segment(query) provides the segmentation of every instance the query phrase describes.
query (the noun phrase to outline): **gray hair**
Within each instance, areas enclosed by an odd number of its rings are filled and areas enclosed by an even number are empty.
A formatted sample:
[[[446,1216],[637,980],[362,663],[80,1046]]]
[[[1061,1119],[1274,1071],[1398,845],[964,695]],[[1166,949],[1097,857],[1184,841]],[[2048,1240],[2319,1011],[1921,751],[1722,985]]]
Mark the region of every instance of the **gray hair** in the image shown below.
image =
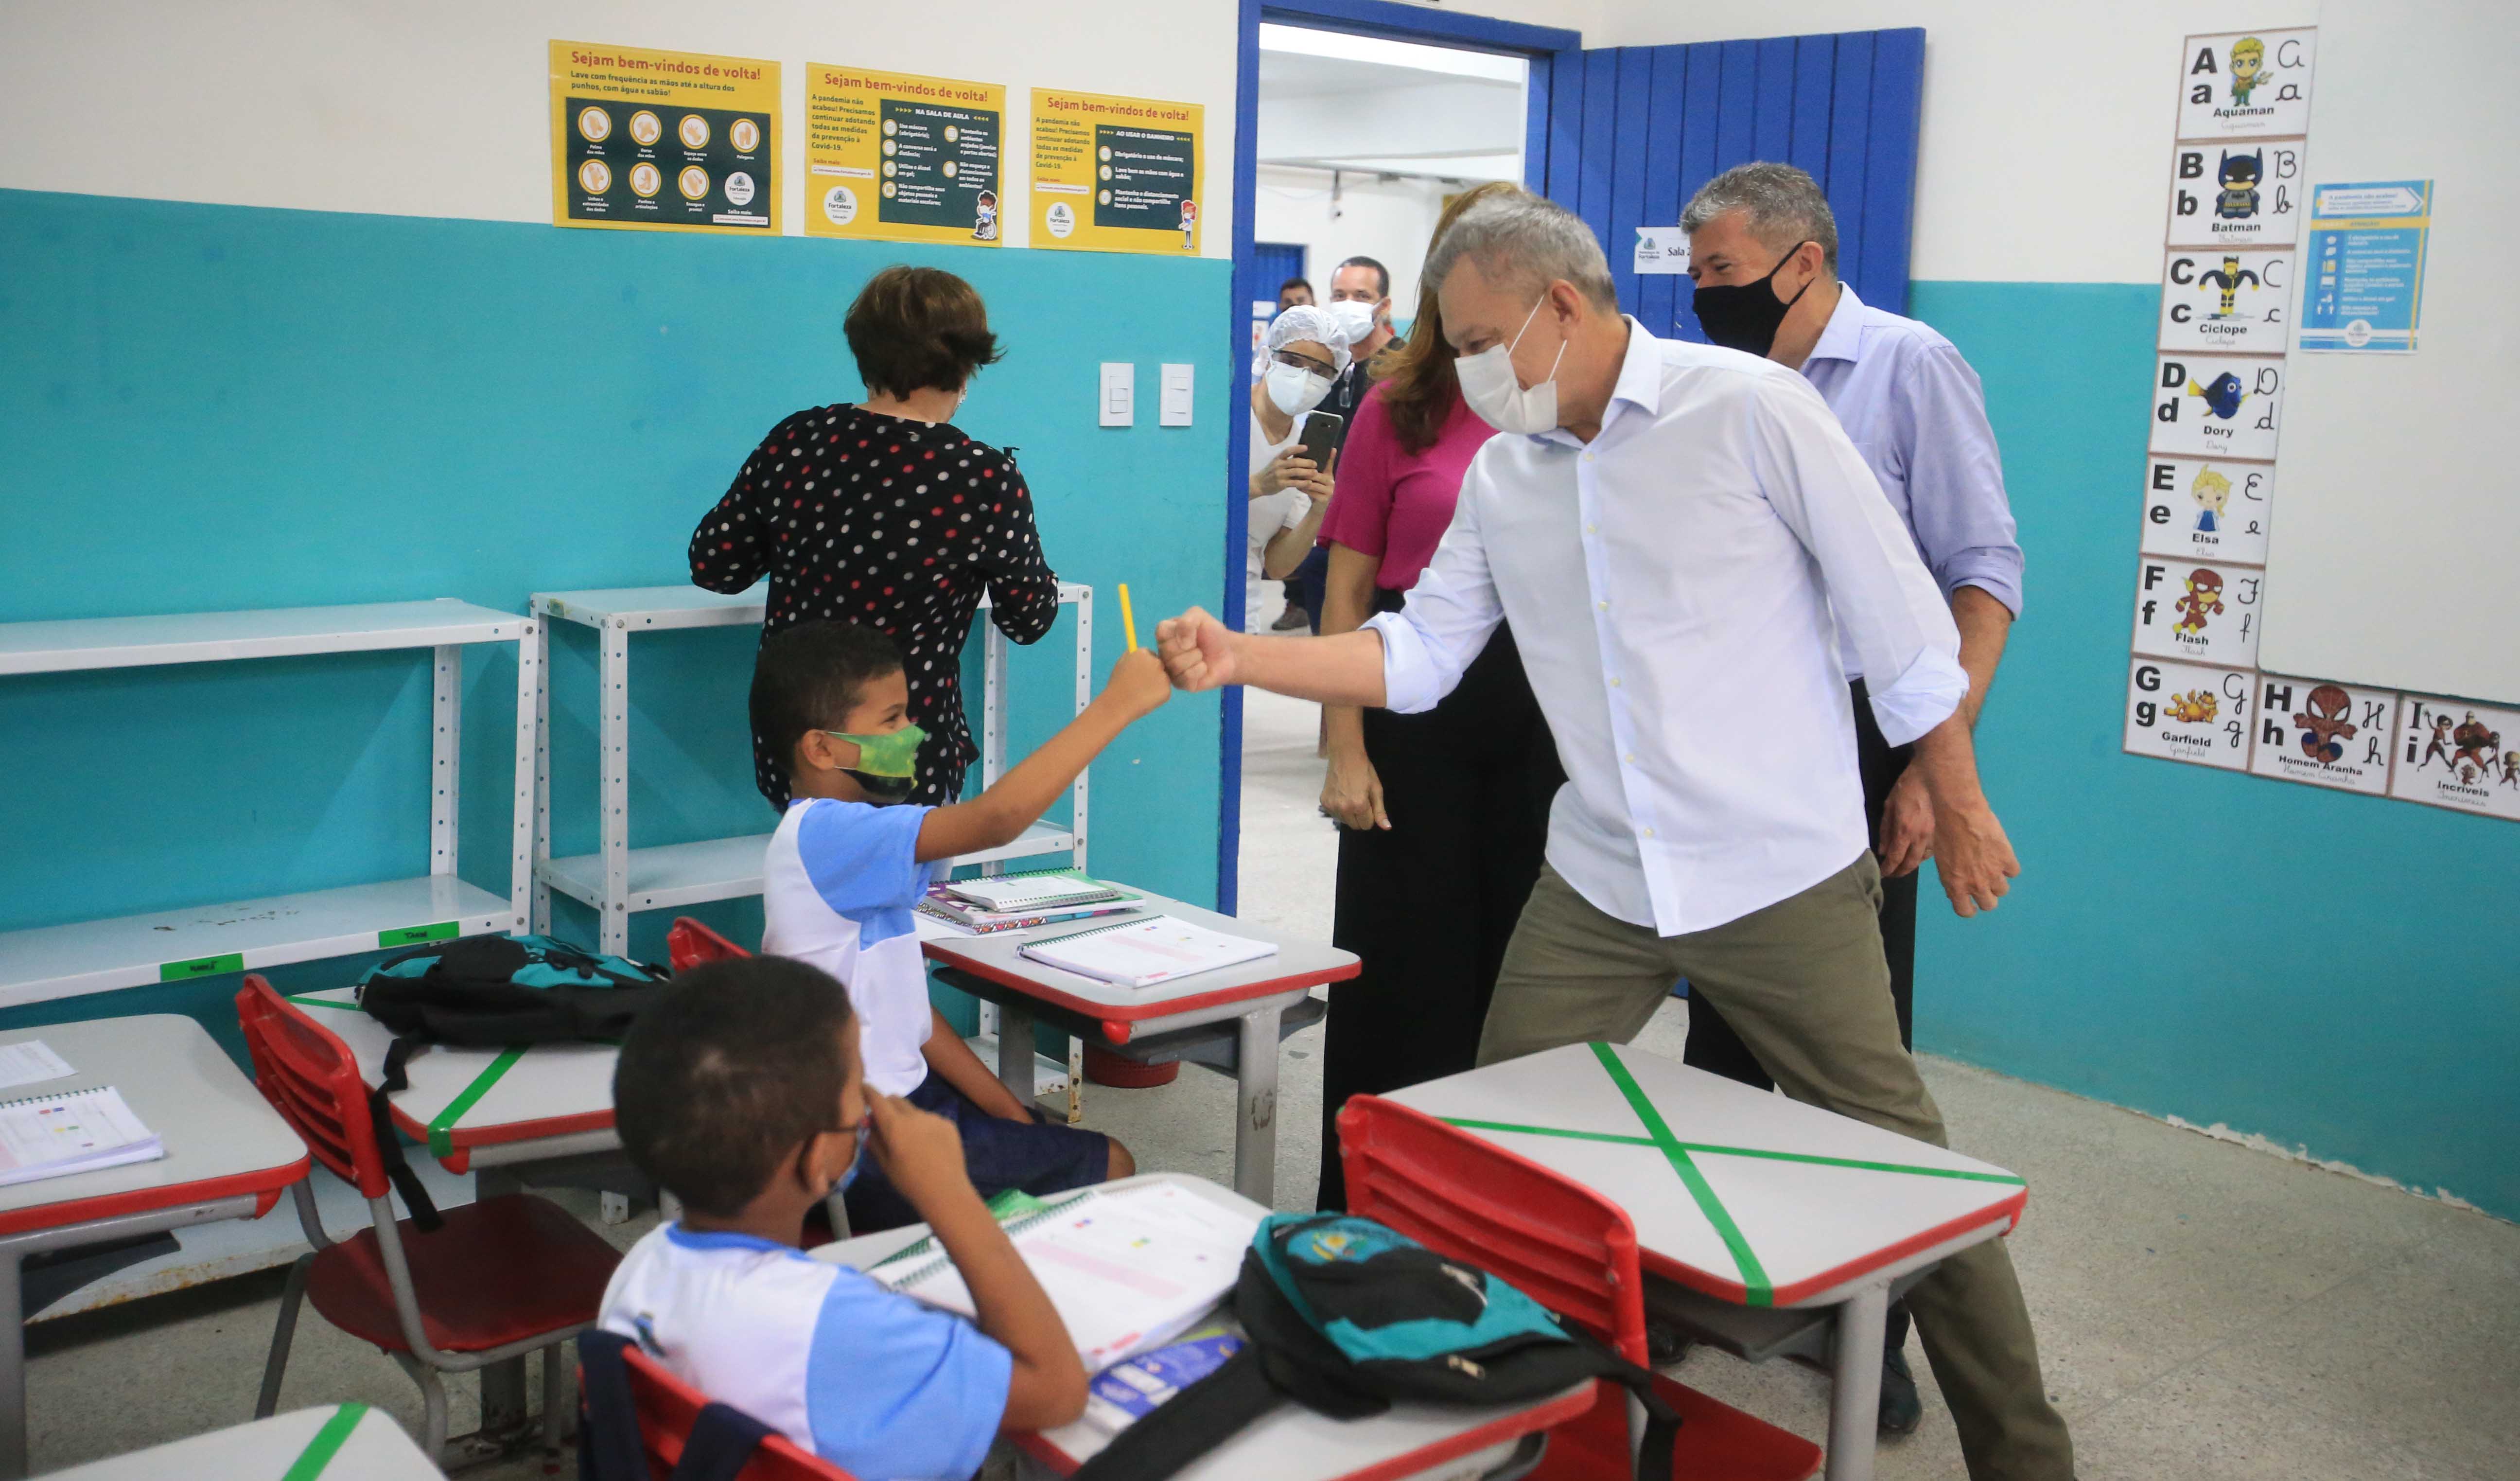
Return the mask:
[[[1432,247],[1421,270],[1421,281],[1438,289],[1451,271],[1464,259],[1474,260],[1485,274],[1539,286],[1562,280],[1571,284],[1598,307],[1616,312],[1616,291],[1602,247],[1591,229],[1576,215],[1550,200],[1519,191],[1502,192],[1471,203]]]
[[[1805,170],[1787,163],[1761,161],[1734,166],[1709,181],[1697,191],[1681,214],[1682,230],[1692,233],[1728,212],[1744,211],[1746,229],[1759,243],[1780,253],[1806,241],[1817,243],[1822,249],[1825,265],[1833,277],[1838,271],[1838,240],[1833,214],[1821,185]]]

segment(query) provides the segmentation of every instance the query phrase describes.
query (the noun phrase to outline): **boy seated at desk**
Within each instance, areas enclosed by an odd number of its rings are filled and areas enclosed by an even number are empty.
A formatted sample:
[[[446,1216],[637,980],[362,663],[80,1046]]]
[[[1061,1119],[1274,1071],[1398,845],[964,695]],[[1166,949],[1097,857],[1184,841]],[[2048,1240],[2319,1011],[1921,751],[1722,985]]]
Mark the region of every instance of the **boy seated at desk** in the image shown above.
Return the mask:
[[[1052,740],[976,798],[933,808],[906,804],[923,733],[909,722],[903,659],[889,638],[857,624],[809,621],[769,635],[759,651],[749,700],[753,733],[787,748],[792,799],[769,846],[764,870],[764,953],[810,962],[844,984],[859,1020],[868,1085],[956,1123],[972,1181],[987,1197],[1011,1189],[1043,1195],[1131,1175],[1136,1164],[1125,1146],[1101,1133],[1045,1122],[1002,1084],[929,1003],[925,965],[912,916],[946,860],[1015,841],[1127,725],[1165,702],[1171,686],[1159,658],[1143,650],[1121,656],[1104,691]],[[917,1222],[919,1214],[878,1166],[852,1185],[845,1199],[852,1229],[861,1234]]]
[[[1087,1377],[1062,1321],[971,1185],[953,1124],[866,1086],[849,999],[828,975],[809,965],[768,957],[707,965],[679,976],[624,1039],[614,1078],[615,1124],[631,1161],[684,1203],[682,1219],[651,1231],[628,1252],[609,1282],[598,1320],[711,1399],[734,1406],[864,1481],[970,1476],[997,1435],[1066,1424],[1083,1412]],[[971,1292],[978,1325],[892,1292],[863,1274],[810,1258],[798,1249],[807,1211],[859,1176],[871,1157],[932,1230]]]

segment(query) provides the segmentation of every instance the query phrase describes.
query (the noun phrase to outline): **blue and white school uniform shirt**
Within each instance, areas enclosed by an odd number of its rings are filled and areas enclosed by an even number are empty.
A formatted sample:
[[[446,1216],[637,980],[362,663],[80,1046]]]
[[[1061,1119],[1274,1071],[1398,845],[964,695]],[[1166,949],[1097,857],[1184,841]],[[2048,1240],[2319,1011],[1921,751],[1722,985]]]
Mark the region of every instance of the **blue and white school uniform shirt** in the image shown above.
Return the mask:
[[[912,916],[938,869],[916,859],[919,831],[929,808],[905,804],[883,807],[827,798],[798,798],[790,804],[768,847],[764,875],[764,953],[811,963],[846,985],[859,1027],[866,1082],[886,1096],[907,1096],[924,1081],[928,1069],[921,1052],[933,1027],[924,965]]]
[[[602,1328],[629,1338],[707,1398],[731,1405],[863,1481],[964,1481],[979,1468],[1004,1418],[1012,1363],[1009,1351],[963,1319],[887,1290],[867,1276],[744,1234],[691,1232],[669,1223],[647,1234],[626,1255],[608,1286],[598,1322]]]

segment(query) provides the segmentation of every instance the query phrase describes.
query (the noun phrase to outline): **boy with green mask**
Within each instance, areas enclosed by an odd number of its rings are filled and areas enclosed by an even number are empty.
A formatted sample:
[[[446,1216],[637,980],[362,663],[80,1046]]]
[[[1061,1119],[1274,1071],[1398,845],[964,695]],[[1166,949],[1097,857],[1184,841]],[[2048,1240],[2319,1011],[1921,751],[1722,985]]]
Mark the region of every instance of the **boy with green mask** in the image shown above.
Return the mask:
[[[859,1024],[868,1086],[956,1122],[973,1183],[985,1198],[1012,1187],[1039,1195],[1128,1175],[1136,1168],[1125,1146],[1098,1133],[1041,1122],[989,1070],[931,1007],[912,912],[949,860],[1014,841],[1127,725],[1164,703],[1172,689],[1161,663],[1149,650],[1122,656],[1104,690],[1075,720],[978,797],[935,808],[903,803],[915,785],[922,733],[908,718],[909,693],[899,651],[880,632],[828,620],[788,627],[763,640],[749,702],[754,734],[787,746],[793,798],[770,843],[764,867],[764,953],[809,962],[844,983]],[[875,1167],[846,1189],[852,1227],[862,1233],[919,1221],[919,1214]]]

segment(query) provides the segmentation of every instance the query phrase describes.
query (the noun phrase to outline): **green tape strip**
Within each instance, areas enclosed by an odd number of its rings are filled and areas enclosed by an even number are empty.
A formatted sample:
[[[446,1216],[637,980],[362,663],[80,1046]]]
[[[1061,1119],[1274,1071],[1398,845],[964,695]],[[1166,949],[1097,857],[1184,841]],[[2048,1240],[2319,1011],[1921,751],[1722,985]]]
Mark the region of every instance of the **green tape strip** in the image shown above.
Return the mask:
[[[384,948],[413,945],[438,940],[453,939],[459,934],[459,921],[450,920],[382,931],[378,935],[379,946]]]
[[[369,1411],[365,1403],[352,1402],[340,1405],[330,1418],[324,1423],[283,1475],[281,1481],[317,1481]]]
[[[505,1051],[487,1067],[428,1124],[428,1144],[432,1155],[442,1158],[452,1154],[451,1128],[527,1053],[523,1046]]]
[[[358,1003],[291,994],[286,1001],[305,1007],[359,1013],[365,1011]]]
[[[245,964],[241,952],[160,964],[160,983],[191,980],[210,976],[244,971]]]
[[[1732,1255],[1745,1289],[1745,1305],[1773,1306],[1774,1288],[1748,1241],[1660,1114],[1608,1045],[1597,1042],[1589,1046],[1598,1060]]]
[[[2013,1175],[1788,1152],[1750,1147],[1682,1142],[1677,1144],[1692,1154],[1712,1154],[1782,1161],[2024,1187],[2026,1179]],[[1444,1118],[1448,1124],[1465,1129],[1503,1132],[1641,1146],[1660,1146],[1652,1138],[1574,1131],[1566,1129],[1461,1118]]]

